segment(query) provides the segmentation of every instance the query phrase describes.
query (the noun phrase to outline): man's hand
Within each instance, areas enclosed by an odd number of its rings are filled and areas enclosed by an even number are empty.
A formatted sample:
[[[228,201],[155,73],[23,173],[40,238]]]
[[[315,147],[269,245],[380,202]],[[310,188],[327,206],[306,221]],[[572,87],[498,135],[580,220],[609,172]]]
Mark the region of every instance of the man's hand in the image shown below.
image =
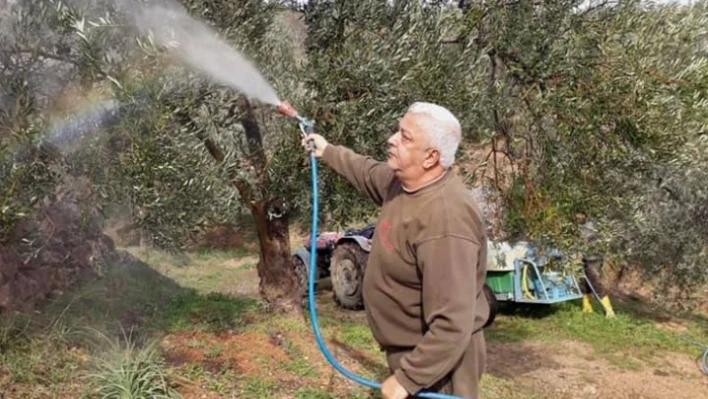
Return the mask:
[[[329,144],[325,138],[320,135],[316,134],[308,134],[302,141],[302,145],[307,149],[308,142],[312,142],[314,145],[314,151],[316,158],[320,158],[323,154],[325,149]]]
[[[394,375],[390,375],[382,384],[381,388],[383,399],[407,399],[410,395],[406,390],[398,381]]]

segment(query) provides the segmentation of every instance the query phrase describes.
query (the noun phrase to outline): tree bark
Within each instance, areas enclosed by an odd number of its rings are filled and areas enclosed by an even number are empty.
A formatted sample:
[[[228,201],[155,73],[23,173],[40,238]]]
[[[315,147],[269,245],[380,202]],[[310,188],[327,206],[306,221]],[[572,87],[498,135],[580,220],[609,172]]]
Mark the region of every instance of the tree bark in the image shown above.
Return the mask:
[[[275,311],[280,313],[303,312],[300,303],[300,292],[290,249],[288,215],[280,210],[277,205],[278,201],[271,198],[266,188],[269,184],[265,170],[267,164],[263,148],[263,140],[259,125],[252,106],[245,96],[239,96],[238,105],[242,114],[240,121],[245,131],[250,154],[250,161],[257,172],[257,180],[254,187],[243,181],[235,182],[243,200],[249,204],[254,218],[259,239],[261,254],[257,268],[260,282],[259,287],[260,295],[271,307]]]
[[[273,311],[280,313],[302,313],[300,290],[295,273],[291,255],[288,224],[289,219],[287,214],[272,214],[273,209],[267,203],[259,202],[251,205],[251,211],[254,218],[259,239],[261,254],[257,268],[260,281],[259,288],[260,295],[270,306]]]

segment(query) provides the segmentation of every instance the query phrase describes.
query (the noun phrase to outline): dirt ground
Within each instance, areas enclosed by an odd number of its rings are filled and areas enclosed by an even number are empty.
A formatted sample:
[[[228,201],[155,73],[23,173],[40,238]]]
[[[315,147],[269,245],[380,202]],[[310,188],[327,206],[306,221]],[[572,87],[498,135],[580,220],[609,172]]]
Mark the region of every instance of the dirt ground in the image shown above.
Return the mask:
[[[520,391],[527,392],[537,398],[580,399],[610,398],[625,399],[665,399],[671,397],[682,399],[708,398],[708,378],[699,371],[697,363],[685,355],[671,354],[657,360],[656,366],[632,370],[616,366],[594,355],[592,348],[578,342],[563,342],[553,347],[539,343],[492,343],[488,347],[489,360],[487,373],[497,380],[509,381]],[[237,375],[256,376],[276,381],[281,386],[294,386],[305,385],[332,392],[353,391],[357,387],[333,370],[317,350],[314,340],[300,334],[287,334],[281,337],[257,333],[215,335],[191,332],[164,337],[163,346],[167,351],[167,363],[178,368],[198,364],[213,372],[229,367]],[[339,362],[355,373],[373,371],[385,375],[386,368],[382,358],[363,351],[339,350],[335,341],[329,341],[327,347],[334,348]],[[312,368],[317,377],[299,375],[283,365],[296,361],[283,345],[289,339],[303,350],[302,357]],[[183,384],[182,394],[187,398],[223,398],[204,388],[204,381],[194,380]],[[221,348],[217,354],[213,354],[213,348]]]
[[[495,376],[513,379],[518,385],[536,393],[544,398],[575,399],[606,398],[629,399],[664,399],[672,397],[683,399],[708,398],[708,376],[701,373],[696,362],[686,355],[670,354],[658,359],[655,367],[645,367],[640,370],[629,370],[616,366],[605,360],[594,355],[593,349],[586,345],[576,342],[563,342],[553,347],[537,343],[525,343],[511,344],[491,343],[488,348],[489,362],[488,372]]]
[[[634,361],[630,347],[625,354],[618,354],[623,360],[621,365],[616,365],[605,356],[597,354],[590,345],[578,341],[548,342],[529,341],[508,343],[491,341],[488,345],[488,360],[487,399],[501,399],[509,396],[499,394],[495,387],[500,381],[511,386],[510,390],[516,392],[513,397],[575,399],[615,398],[620,399],[665,399],[671,396],[680,399],[708,398],[708,377],[700,371],[697,360],[686,354],[676,353],[655,353],[649,358]],[[341,393],[356,392],[357,386],[339,374],[327,363],[317,347],[308,322],[297,320],[292,323],[301,327],[293,331],[276,325],[267,328],[269,332],[258,332],[211,334],[193,331],[165,336],[163,342],[169,364],[181,370],[197,363],[214,374],[226,368],[246,378],[253,376],[271,381],[282,387],[310,386],[329,392],[336,397],[350,397]],[[373,351],[348,346],[340,339],[332,338],[327,345],[344,367],[356,373],[367,373],[372,378],[385,378],[387,371],[383,356]],[[239,274],[233,281],[257,281],[255,267],[244,268],[255,259],[223,261],[209,271],[201,269],[199,273],[212,273],[219,268]],[[201,398],[222,397],[204,388],[204,380],[185,383],[181,391],[185,398]],[[362,312],[346,312],[341,315],[342,320],[365,325]],[[328,293],[322,293],[320,309],[331,312]],[[241,287],[240,294],[257,294]],[[296,370],[292,364],[297,364],[310,370]],[[293,397],[283,392],[279,398]]]
[[[243,299],[258,296],[257,257],[252,254],[193,254],[188,262],[160,253],[130,248],[145,264],[120,274],[121,279],[107,285],[106,293],[113,293],[124,300],[144,295],[146,289],[155,290],[155,299],[170,297],[171,290],[177,290],[181,299],[166,308],[171,316],[168,329],[160,330],[159,340],[170,381],[184,399],[251,398],[299,399],[374,399],[379,398],[337,372],[325,359],[318,347],[309,321],[300,317],[275,316],[241,309],[249,302]],[[695,329],[698,324],[688,325],[657,314],[640,316],[645,324],[606,324],[600,314],[582,318],[572,309],[569,313],[522,315],[502,312],[488,336],[488,366],[482,385],[482,399],[585,399],[606,398],[629,399],[708,399],[708,376],[701,372],[696,358],[700,352],[668,352],[657,348],[677,349],[676,344],[666,344],[682,334],[705,335]],[[319,291],[318,298],[320,325],[328,348],[341,365],[358,375],[379,381],[387,377],[389,372],[382,354],[376,348],[362,312],[345,311],[334,304],[330,291]],[[32,354],[43,358],[30,363],[36,375],[51,375],[50,384],[24,377],[28,368],[22,357],[15,357],[13,366],[0,362],[0,388],[0,398],[31,397],[76,397],[77,381],[70,368],[88,366],[82,355],[49,352],[42,345]],[[605,329],[601,334],[576,339],[570,323],[580,323],[583,328],[593,326]],[[616,333],[624,338],[609,346],[595,341]],[[656,336],[655,330],[669,330],[673,335]],[[11,372],[17,373],[15,382],[6,381]],[[196,290],[199,294],[186,294],[184,290]],[[241,322],[231,323],[230,317],[238,318]],[[140,278],[131,274],[141,270]],[[213,293],[221,296],[206,297]]]

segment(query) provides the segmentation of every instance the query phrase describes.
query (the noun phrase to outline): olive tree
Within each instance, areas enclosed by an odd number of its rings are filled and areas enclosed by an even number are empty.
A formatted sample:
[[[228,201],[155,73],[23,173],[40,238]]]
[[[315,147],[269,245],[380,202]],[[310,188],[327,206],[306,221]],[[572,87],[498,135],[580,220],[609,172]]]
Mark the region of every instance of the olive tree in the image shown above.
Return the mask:
[[[124,69],[118,80],[122,86],[121,95],[143,105],[135,110],[136,116],[123,119],[120,128],[133,144],[125,160],[125,186],[129,187],[138,224],[150,231],[158,246],[178,248],[197,226],[212,223],[216,220],[233,221],[244,209],[252,215],[260,247],[258,269],[261,297],[277,311],[300,311],[301,291],[292,263],[289,233],[289,221],[303,197],[304,180],[299,182],[296,170],[306,168],[306,153],[300,148],[300,133],[294,121],[278,115],[274,106],[260,103],[234,87],[228,87],[199,70],[175,58],[166,46],[158,45],[149,33],[137,35],[144,57],[140,68]],[[297,52],[291,41],[289,32],[273,22],[283,10],[277,4],[251,0],[233,2],[184,2],[185,12],[206,25],[223,40],[252,59],[281,96],[296,104],[299,100]],[[205,54],[218,62],[227,62],[216,54]],[[238,74],[238,65],[225,65]]]
[[[171,59],[169,54],[133,26],[139,4],[88,1],[14,3],[3,15],[3,102],[2,126],[3,184],[3,240],[13,229],[13,225],[31,211],[32,203],[42,199],[42,189],[50,193],[63,174],[87,174],[97,184],[97,200],[104,204],[127,202],[137,225],[145,230],[154,244],[166,249],[183,250],[185,243],[200,227],[222,221],[232,221],[246,209],[253,214],[261,246],[261,260],[258,267],[262,297],[278,310],[300,309],[300,292],[291,266],[287,219],[300,198],[291,170],[305,166],[303,151],[298,158],[292,148],[299,146],[299,131],[292,121],[274,117],[273,110],[252,103],[248,98]],[[185,3],[191,15],[202,15],[235,47],[254,55],[277,87],[278,91],[297,105],[297,79],[288,79],[296,73],[295,50],[272,22],[277,7],[263,2],[246,0],[239,2]],[[64,114],[57,111],[59,106],[49,101],[63,98],[86,109],[74,118],[75,107],[67,106]],[[49,86],[43,73],[58,81]],[[53,93],[41,92],[52,87]]]
[[[656,191],[666,192],[666,181],[677,178],[685,167],[693,171],[690,176],[700,176],[701,157],[693,157],[701,146],[706,119],[704,28],[705,3],[687,7],[647,5],[638,1],[615,2],[566,0],[551,2],[444,2],[400,1],[391,6],[385,2],[310,1],[303,9],[308,23],[308,85],[319,100],[307,111],[317,118],[320,130],[332,140],[381,159],[385,157],[385,140],[407,105],[416,100],[439,102],[452,110],[465,126],[463,147],[486,145],[492,149],[481,168],[469,171],[471,184],[487,184],[502,200],[503,231],[493,239],[527,239],[545,242],[570,250],[583,250],[572,216],[581,210],[600,221],[602,250],[628,262],[641,262],[643,271],[650,276],[658,267],[668,271],[664,283],[701,283],[699,255],[705,252],[702,235],[694,228],[688,236],[677,234],[670,220],[699,227],[702,193],[684,183],[695,205],[683,210],[674,202],[669,213],[664,202],[656,202]],[[373,215],[374,211],[342,181],[326,171],[325,208],[337,222],[346,223]],[[644,208],[664,207],[666,214],[649,217]],[[660,239],[662,246],[646,251],[646,244]]]
[[[68,93],[90,87],[100,75],[94,50],[86,40],[73,34],[80,23],[75,13],[58,1],[38,1],[16,2],[3,1],[0,17],[0,143],[0,178],[3,188],[0,192],[0,242],[19,241],[28,237],[11,237],[17,223],[31,214],[37,204],[53,192],[65,175],[74,173],[72,160],[66,157],[72,139],[83,131],[96,126],[93,119],[75,121],[68,117],[70,106]],[[85,163],[96,159],[78,150],[76,157],[86,156]]]
[[[529,1],[310,1],[298,9],[304,20],[304,40],[283,20],[296,18],[275,3],[253,0],[198,2],[184,0],[184,8],[252,59],[282,99],[290,100],[332,142],[381,159],[385,157],[386,140],[408,104],[418,100],[441,103],[456,113],[465,128],[460,170],[472,185],[486,185],[502,199],[503,230],[495,239],[535,239],[572,249],[577,238],[572,213],[582,209],[601,221],[604,250],[640,265],[649,274],[666,269],[682,283],[697,283],[703,266],[705,197],[697,183],[703,178],[706,119],[705,3],[688,8],[646,6],[639,2]],[[3,35],[3,62],[25,65],[4,69],[3,104],[14,104],[0,119],[6,156],[16,137],[36,137],[43,113],[29,110],[39,102],[21,72],[38,70],[31,62],[51,60],[74,74],[67,81],[78,82],[78,90],[108,101],[110,125],[72,149],[72,156],[46,169],[45,156],[1,170],[9,183],[23,176],[52,182],[54,170],[91,174],[102,187],[107,202],[128,196],[134,219],[160,247],[179,249],[200,226],[235,219],[243,210],[252,214],[262,253],[258,267],[262,297],[279,310],[299,309],[299,288],[291,262],[288,223],[310,213],[309,169],[296,124],[276,114],[272,105],[263,104],[172,58],[170,51],[131,27],[134,8],[86,0],[69,5],[50,2],[45,11],[26,14],[55,18],[52,32],[28,48]],[[323,225],[339,226],[372,219],[377,210],[328,168],[320,168]],[[3,193],[3,228],[22,215],[24,205],[37,194],[19,182]],[[468,148],[490,147],[487,161],[476,170],[466,169]],[[51,154],[46,144],[33,154]],[[18,37],[25,27],[14,27]],[[31,24],[29,17],[17,23]]]

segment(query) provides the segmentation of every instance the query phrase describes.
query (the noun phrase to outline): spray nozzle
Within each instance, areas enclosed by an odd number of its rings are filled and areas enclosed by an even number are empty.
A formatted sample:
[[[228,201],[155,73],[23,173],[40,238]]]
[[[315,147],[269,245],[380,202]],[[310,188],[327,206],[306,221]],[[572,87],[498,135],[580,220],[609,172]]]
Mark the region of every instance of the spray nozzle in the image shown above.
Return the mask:
[[[288,101],[282,101],[278,107],[278,112],[288,117],[294,118],[298,118],[298,113],[292,106]]]
[[[303,137],[305,137],[309,134],[314,133],[314,122],[307,119],[299,115],[299,114],[288,101],[282,101],[278,106],[278,112],[285,116],[296,119],[298,120],[300,129],[302,133]],[[308,143],[309,150],[313,150],[313,143]]]
[[[298,119],[300,128],[304,136],[308,135],[309,134],[314,133],[314,122],[302,117],[298,116],[297,119]]]

